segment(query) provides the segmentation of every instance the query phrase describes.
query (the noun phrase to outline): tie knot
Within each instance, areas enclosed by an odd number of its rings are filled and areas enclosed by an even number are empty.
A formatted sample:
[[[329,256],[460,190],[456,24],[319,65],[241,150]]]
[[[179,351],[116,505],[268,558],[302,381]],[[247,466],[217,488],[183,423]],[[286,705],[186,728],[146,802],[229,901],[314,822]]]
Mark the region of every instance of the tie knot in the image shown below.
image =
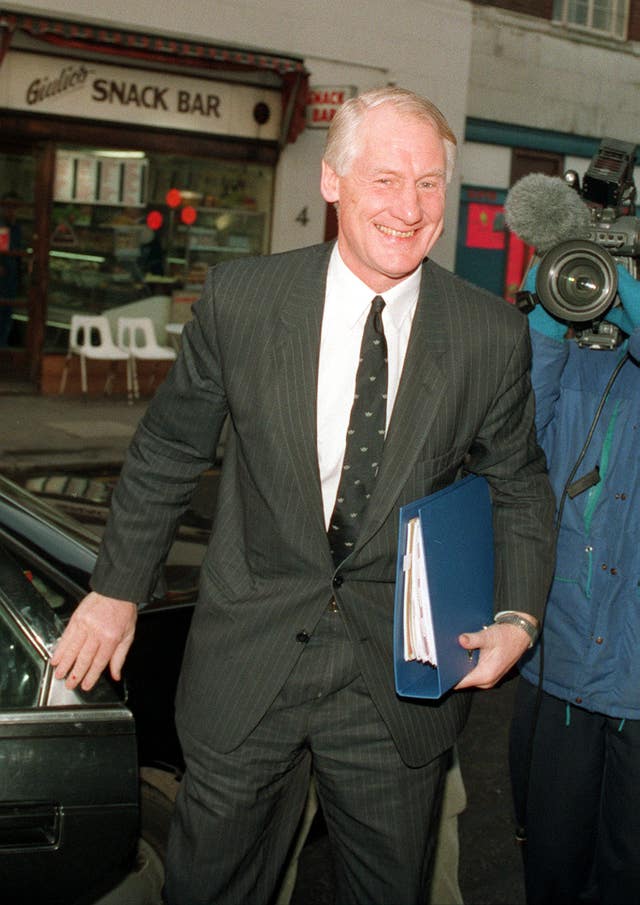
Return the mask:
[[[382,319],[382,312],[385,306],[385,300],[379,295],[372,300],[371,309],[371,313],[373,316],[373,323],[375,331],[378,335],[384,335]]]

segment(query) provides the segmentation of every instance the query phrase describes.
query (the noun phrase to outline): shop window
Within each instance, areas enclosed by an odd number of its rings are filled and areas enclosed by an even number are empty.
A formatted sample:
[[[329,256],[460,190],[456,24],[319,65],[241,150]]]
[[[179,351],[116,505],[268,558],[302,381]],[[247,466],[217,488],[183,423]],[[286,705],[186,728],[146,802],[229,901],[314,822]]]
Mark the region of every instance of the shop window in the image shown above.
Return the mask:
[[[0,350],[24,347],[28,317],[28,300],[31,271],[31,241],[34,225],[33,187],[35,180],[35,162],[31,155],[0,151]]]
[[[50,281],[47,322],[53,327],[67,326],[73,313],[105,314],[115,321],[118,315],[128,313],[155,315],[145,307],[154,305],[158,297],[170,300],[170,310],[162,312],[161,320],[185,321],[190,315],[190,305],[200,294],[208,268],[218,262],[252,254],[263,254],[269,251],[269,231],[274,172],[268,166],[250,163],[217,161],[172,155],[66,147],[57,151],[50,244]],[[49,332],[49,347],[55,340],[55,332]]]
[[[622,40],[626,40],[629,6],[629,0],[554,0],[553,9],[553,20],[566,26],[590,31],[616,38]]]

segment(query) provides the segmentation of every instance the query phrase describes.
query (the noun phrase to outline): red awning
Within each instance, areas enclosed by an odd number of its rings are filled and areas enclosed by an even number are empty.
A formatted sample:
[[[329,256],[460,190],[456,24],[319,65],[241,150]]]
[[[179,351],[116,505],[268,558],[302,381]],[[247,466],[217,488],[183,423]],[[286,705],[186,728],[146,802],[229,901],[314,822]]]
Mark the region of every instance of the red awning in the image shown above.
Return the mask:
[[[161,62],[165,65],[190,66],[201,70],[254,71],[271,71],[280,77],[283,100],[283,142],[293,142],[304,128],[306,99],[309,75],[301,58],[277,55],[257,50],[248,50],[122,30],[0,10],[0,62],[8,49],[13,33],[18,30],[46,43],[60,47],[151,62]]]

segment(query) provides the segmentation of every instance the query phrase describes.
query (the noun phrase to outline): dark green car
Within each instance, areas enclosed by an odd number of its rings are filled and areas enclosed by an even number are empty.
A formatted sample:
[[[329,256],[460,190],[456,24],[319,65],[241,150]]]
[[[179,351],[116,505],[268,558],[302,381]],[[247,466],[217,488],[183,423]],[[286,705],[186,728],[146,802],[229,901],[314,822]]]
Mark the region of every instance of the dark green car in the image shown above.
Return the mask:
[[[168,568],[169,583],[160,596],[141,607],[136,638],[125,666],[122,684],[103,677],[92,692],[70,691],[54,677],[48,658],[73,608],[86,593],[99,542],[99,536],[58,507],[0,476],[0,886],[2,901],[10,905],[79,905],[83,903],[153,905],[161,902],[162,866],[169,822],[183,762],[173,722],[173,695],[195,599],[196,565],[173,565]]]

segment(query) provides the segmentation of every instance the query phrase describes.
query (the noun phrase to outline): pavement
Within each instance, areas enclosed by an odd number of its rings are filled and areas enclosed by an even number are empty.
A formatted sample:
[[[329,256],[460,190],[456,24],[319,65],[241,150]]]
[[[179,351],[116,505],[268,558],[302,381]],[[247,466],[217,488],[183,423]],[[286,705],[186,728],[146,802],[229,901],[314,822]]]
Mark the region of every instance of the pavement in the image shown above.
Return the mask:
[[[93,467],[119,468],[136,426],[146,408],[147,401],[136,401],[131,404],[121,397],[84,398],[35,395],[27,392],[7,391],[0,382],[0,420],[2,427],[0,438],[0,472],[6,475],[37,469],[43,466],[70,469]]]
[[[466,905],[524,905],[520,852],[514,840],[507,760],[507,732],[516,680],[511,678],[496,689],[476,692],[470,719],[459,741],[460,760],[468,798],[467,808],[459,819],[460,853],[460,884]],[[119,469],[130,439],[148,403],[143,400],[130,404],[123,398],[98,398],[46,397],[35,395],[26,388],[0,381],[0,412],[2,428],[0,439],[0,473],[12,478],[31,473],[81,472]],[[300,858],[298,878],[291,905],[333,905],[333,873],[329,843],[322,820],[317,818]]]

